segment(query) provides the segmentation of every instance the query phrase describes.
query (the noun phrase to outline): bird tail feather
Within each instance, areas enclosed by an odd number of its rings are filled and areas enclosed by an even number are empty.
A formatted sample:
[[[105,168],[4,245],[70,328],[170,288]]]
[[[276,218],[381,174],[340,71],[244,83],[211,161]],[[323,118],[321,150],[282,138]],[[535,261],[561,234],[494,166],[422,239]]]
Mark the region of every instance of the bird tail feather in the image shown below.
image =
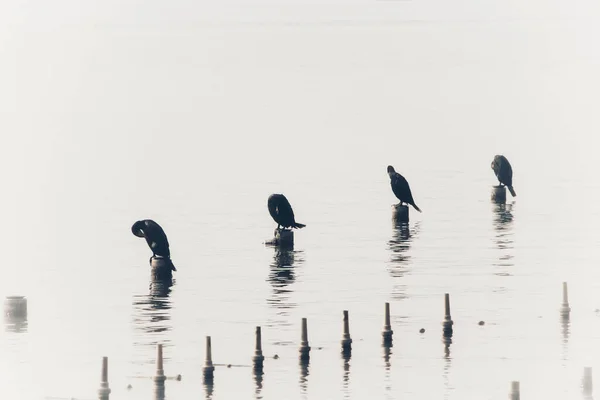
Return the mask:
[[[513,188],[512,186],[508,186],[508,188],[510,192],[513,197],[516,197],[516,193]]]
[[[294,227],[297,228],[302,228],[306,226],[305,224],[297,223],[295,223]]]
[[[419,207],[414,204],[412,204],[416,211],[417,210],[418,212],[422,212]]]

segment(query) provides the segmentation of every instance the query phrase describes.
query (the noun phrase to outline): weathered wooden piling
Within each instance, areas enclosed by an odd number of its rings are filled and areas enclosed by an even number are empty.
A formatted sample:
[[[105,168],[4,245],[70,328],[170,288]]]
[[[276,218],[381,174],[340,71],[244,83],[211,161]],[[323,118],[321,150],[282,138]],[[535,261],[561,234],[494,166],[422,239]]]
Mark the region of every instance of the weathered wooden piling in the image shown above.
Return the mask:
[[[212,352],[211,337],[206,335],[206,356],[205,365],[203,369],[203,373],[205,382],[211,382],[214,377],[214,366],[212,360]]]
[[[395,204],[393,207],[394,208],[393,213],[393,219],[398,222],[409,222],[409,207],[406,205]]]
[[[301,344],[299,350],[300,356],[300,360],[307,363],[310,358],[310,351],[311,349],[309,345],[307,329],[307,319],[302,317],[301,338]]]
[[[349,353],[351,352],[351,348],[352,340],[350,336],[349,325],[349,320],[348,311],[344,309],[343,314],[343,337],[341,342],[342,348],[343,353]]]
[[[150,261],[152,279],[160,281],[172,279],[172,263],[170,259],[156,256],[151,256]]]
[[[6,296],[4,303],[4,313],[6,317],[12,320],[22,320],[27,318],[27,301],[26,297],[22,296]]]
[[[274,240],[277,245],[285,247],[288,246],[293,246],[294,242],[294,232],[290,229],[276,229],[274,233]]]
[[[445,296],[445,315],[443,323],[442,322],[443,328],[443,332],[444,336],[451,336],[453,333],[453,322],[451,318],[450,305],[450,298],[448,293],[446,293]]]
[[[101,380],[100,387],[98,391],[99,399],[102,400],[108,400],[111,392],[108,381],[108,357],[103,357],[102,362],[101,376]]]
[[[255,336],[256,336],[255,351],[253,358],[254,370],[262,370],[264,363],[264,358],[262,350],[262,344],[261,327],[257,325]]]
[[[583,391],[584,396],[588,397],[592,397],[593,387],[592,372],[592,368],[590,367],[584,367],[584,374],[582,383]]]
[[[512,400],[520,400],[520,385],[519,381],[512,381],[511,384],[511,390],[509,395],[509,399]]]
[[[506,187],[502,185],[497,185],[499,186],[494,186],[492,187],[491,196],[491,200],[498,203],[505,203],[506,201]]]
[[[157,348],[156,371],[153,380],[156,384],[164,384],[166,377],[164,373],[163,364],[163,345],[158,343]]]
[[[391,329],[390,312],[390,307],[388,302],[385,303],[385,308],[384,327],[382,332],[383,340],[383,344],[386,346],[390,346],[392,343],[393,330]]]
[[[568,298],[568,293],[567,282],[563,282],[562,285],[562,302],[560,310],[560,313],[563,318],[565,318],[569,317],[571,309],[569,305]]]

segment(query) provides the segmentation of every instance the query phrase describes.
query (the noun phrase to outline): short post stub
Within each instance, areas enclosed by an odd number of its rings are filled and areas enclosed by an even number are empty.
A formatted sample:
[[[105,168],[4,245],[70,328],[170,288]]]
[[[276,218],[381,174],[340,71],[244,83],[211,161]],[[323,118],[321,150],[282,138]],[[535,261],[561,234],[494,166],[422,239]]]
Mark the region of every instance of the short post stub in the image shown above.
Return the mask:
[[[294,232],[290,229],[279,229],[279,228],[275,230],[274,235],[274,240],[275,244],[286,247],[287,246],[293,246],[294,242]]]
[[[409,222],[409,207],[406,205],[395,204],[393,207],[394,208],[393,213],[393,219],[398,222]]]
[[[571,309],[569,305],[568,298],[568,293],[567,282],[563,282],[562,285],[562,302],[560,310],[560,313],[562,317],[568,317],[570,314]]]
[[[11,319],[18,320],[27,319],[27,298],[23,296],[6,296],[4,304],[4,312],[5,316]]]
[[[343,353],[348,353],[352,350],[351,349],[352,340],[350,336],[349,325],[349,318],[348,311],[344,309],[343,314],[343,337],[341,342],[342,348]]]
[[[262,344],[261,327],[257,325],[255,336],[256,334],[255,353],[253,359],[254,369],[259,370],[263,370],[264,358],[262,350]]]
[[[108,381],[108,357],[103,357],[102,362],[101,376],[101,380],[100,387],[98,391],[99,399],[102,400],[108,400],[111,392]]]
[[[306,362],[310,359],[310,351],[311,349],[309,345],[308,339],[307,326],[307,320],[306,318],[302,318],[301,339],[301,344],[299,350],[300,356],[300,360]]]
[[[150,259],[151,272],[153,280],[167,280],[172,278],[172,263],[170,259],[162,257],[152,256]]]
[[[506,201],[506,187],[502,185],[497,185],[499,186],[494,186],[492,187],[491,196],[491,200],[497,203],[505,203]]]
[[[203,373],[205,381],[212,381],[214,374],[214,366],[212,360],[212,352],[211,337],[206,335],[206,356],[205,365],[203,369]]]
[[[391,345],[392,341],[393,331],[391,328],[390,311],[390,307],[388,302],[386,302],[385,305],[385,310],[384,327],[382,332],[383,340],[384,345],[387,346]]]
[[[509,395],[509,399],[512,400],[520,400],[520,385],[519,381],[512,381],[511,384],[511,391]]]
[[[453,333],[453,322],[451,318],[450,305],[450,298],[448,293],[446,293],[445,296],[445,315],[443,323],[442,322],[444,336],[451,336]]]
[[[153,376],[153,381],[158,384],[164,383],[166,379],[166,376],[164,375],[163,362],[163,345],[158,343],[157,348],[156,371],[154,378]]]
[[[584,367],[584,373],[582,385],[583,387],[583,394],[586,396],[591,396],[593,391],[592,369],[592,367]]]

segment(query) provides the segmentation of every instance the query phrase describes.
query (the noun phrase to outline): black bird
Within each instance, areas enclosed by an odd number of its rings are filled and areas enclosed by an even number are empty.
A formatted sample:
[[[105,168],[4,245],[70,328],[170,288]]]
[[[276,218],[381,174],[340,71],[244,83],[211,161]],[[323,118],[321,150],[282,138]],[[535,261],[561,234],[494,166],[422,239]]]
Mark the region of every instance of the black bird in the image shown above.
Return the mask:
[[[170,260],[170,252],[169,245],[166,234],[159,224],[152,220],[141,220],[134,223],[131,229],[133,234],[136,236],[145,238],[148,245],[153,253],[153,257],[158,256]],[[172,262],[170,262],[172,270],[176,271],[176,269]]]
[[[400,205],[406,203],[412,205],[417,211],[421,212],[421,211],[414,201],[409,185],[407,181],[403,176],[396,172],[392,166],[388,166],[387,171],[390,178],[390,182],[392,190],[395,195],[400,201]]]
[[[278,224],[278,229],[281,227],[285,228],[289,227],[294,228],[302,228],[306,226],[305,224],[297,223],[295,220],[294,214],[291,206],[289,202],[286,197],[282,194],[271,194],[268,199],[268,208],[269,212],[272,217]]]
[[[512,168],[507,158],[502,155],[496,155],[492,161],[491,166],[500,184],[504,184],[508,189],[513,197],[516,197],[516,193],[513,188],[512,183],[512,179],[513,173]]]

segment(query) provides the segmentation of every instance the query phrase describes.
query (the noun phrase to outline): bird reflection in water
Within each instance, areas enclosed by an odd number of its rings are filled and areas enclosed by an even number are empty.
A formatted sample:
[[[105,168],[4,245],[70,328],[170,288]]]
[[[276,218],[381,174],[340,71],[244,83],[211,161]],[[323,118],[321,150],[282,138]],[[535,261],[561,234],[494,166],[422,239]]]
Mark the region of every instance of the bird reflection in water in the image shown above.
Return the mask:
[[[506,269],[508,267],[512,267],[514,264],[513,260],[514,256],[514,246],[513,213],[514,202],[507,204],[499,204],[493,203],[494,219],[494,228],[496,232],[495,239],[496,244],[501,253],[498,260],[494,265],[494,266],[503,268],[504,270],[497,272],[496,275],[505,276],[510,276]]]
[[[150,281],[149,294],[145,295],[134,295],[133,299],[134,317],[133,315],[134,339],[134,348],[139,355],[140,359],[134,362],[140,369],[139,373],[147,373],[146,365],[154,365],[155,355],[154,351],[158,343],[163,344],[164,347],[168,346],[170,341],[167,338],[167,334],[172,328],[170,310],[172,306],[169,296],[174,282],[168,279],[167,281]]]
[[[388,248],[391,252],[391,257],[389,271],[390,275],[394,278],[402,278],[409,270],[410,261],[411,257],[408,253],[412,242],[418,235],[420,228],[420,221],[415,223],[414,227],[411,230],[409,223],[405,222],[398,222],[392,218],[393,226],[393,232],[392,237],[388,243]],[[406,286],[396,282],[394,289],[393,298],[401,300],[407,298],[406,291]]]
[[[293,292],[289,287],[295,280],[295,269],[303,263],[303,251],[295,251],[293,247],[285,247],[274,246],[274,254],[273,261],[270,266],[268,281],[271,285],[273,289],[272,296],[267,301],[270,307],[274,308],[277,312],[278,321],[273,324],[280,326],[292,326],[288,320],[289,310],[296,307],[296,304],[290,301],[290,297]]]

